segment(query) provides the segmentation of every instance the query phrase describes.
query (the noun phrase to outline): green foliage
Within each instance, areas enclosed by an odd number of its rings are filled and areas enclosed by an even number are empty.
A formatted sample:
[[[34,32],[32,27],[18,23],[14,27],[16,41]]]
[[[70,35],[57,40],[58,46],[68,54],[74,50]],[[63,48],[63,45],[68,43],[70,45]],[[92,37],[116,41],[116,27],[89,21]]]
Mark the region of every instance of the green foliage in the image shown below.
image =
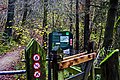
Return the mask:
[[[0,33],[0,38],[1,36],[0,43],[0,55],[9,51],[14,47],[17,46],[16,42],[12,40],[12,37],[8,37],[10,38],[5,41],[7,41],[5,45],[4,40],[2,36],[2,33]],[[9,41],[8,42],[8,40],[9,40]]]
[[[82,72],[81,68],[77,66],[71,66],[68,68],[64,70],[68,71],[68,73],[74,74],[74,75]]]
[[[16,70],[25,70],[26,69],[25,64],[24,62],[20,61],[19,61],[17,65],[15,67]],[[19,75],[14,75],[15,79],[16,80],[27,80],[26,75],[27,74],[21,74]],[[23,51],[22,50],[20,54],[21,60],[25,60],[25,55],[24,57],[25,52]]]
[[[117,22],[116,20],[114,27],[115,25],[115,29],[117,29],[117,28],[120,24],[120,15],[117,20]]]
[[[115,49],[115,50],[109,52],[107,56],[101,61],[100,65],[101,65],[105,62],[115,53],[118,54],[115,52],[119,52],[119,49]]]
[[[22,45],[25,45],[29,42],[30,38],[30,34],[29,29],[25,28],[21,26],[17,27],[19,26],[14,26],[13,29],[13,40],[18,43]]]
[[[97,74],[95,78],[95,80],[101,80],[101,75],[99,74]]]
[[[105,48],[104,47],[98,52],[100,53],[100,57],[104,57],[105,55]]]
[[[64,78],[66,78],[70,77],[69,72],[70,71],[64,70]]]
[[[94,64],[96,65],[96,64],[99,66],[101,65],[105,62],[115,53],[119,51],[119,49],[113,49],[113,48],[110,48],[109,50],[107,50],[107,52],[106,51],[104,47],[102,49],[100,49],[100,51],[99,51],[95,61],[94,61]],[[107,54],[106,54],[107,53]]]
[[[2,54],[6,52],[10,49],[10,47],[6,45],[6,46],[1,43],[0,44],[0,54]]]

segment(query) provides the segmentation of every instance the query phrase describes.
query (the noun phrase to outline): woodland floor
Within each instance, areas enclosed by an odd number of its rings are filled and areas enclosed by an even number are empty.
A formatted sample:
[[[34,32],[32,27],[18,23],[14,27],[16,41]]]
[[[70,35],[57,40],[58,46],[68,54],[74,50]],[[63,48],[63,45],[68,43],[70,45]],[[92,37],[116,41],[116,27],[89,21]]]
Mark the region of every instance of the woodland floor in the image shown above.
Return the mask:
[[[20,58],[20,53],[24,48],[25,47],[20,47],[16,49],[14,49],[10,52],[8,52],[4,55],[0,56],[0,71],[6,71],[15,70],[15,67],[18,62],[19,62],[21,57]],[[14,75],[0,75],[0,80],[15,80],[14,77]]]

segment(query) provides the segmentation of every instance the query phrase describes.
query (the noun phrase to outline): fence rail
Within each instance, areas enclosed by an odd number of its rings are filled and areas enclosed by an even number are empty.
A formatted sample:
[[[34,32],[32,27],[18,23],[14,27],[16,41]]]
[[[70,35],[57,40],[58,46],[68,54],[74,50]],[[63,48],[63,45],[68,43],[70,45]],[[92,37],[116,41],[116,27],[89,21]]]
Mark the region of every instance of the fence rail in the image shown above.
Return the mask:
[[[84,72],[82,72],[80,73],[75,75],[69,78],[65,79],[66,80],[82,80],[84,76]]]
[[[0,75],[7,75],[7,74],[11,75],[18,74],[22,74],[26,73],[26,70],[17,70],[13,71],[0,71]]]

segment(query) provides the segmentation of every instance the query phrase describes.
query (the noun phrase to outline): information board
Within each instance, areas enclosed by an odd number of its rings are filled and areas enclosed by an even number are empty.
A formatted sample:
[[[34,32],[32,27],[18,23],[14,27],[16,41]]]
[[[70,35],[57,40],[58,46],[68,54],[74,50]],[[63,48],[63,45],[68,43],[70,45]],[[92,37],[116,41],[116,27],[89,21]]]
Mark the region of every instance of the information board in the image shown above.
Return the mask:
[[[68,31],[64,31],[60,32],[53,32],[49,34],[49,51],[51,52],[53,48],[53,47],[58,46],[65,52],[68,52],[65,54],[70,54],[70,50],[73,49],[73,37],[72,33],[71,33]]]

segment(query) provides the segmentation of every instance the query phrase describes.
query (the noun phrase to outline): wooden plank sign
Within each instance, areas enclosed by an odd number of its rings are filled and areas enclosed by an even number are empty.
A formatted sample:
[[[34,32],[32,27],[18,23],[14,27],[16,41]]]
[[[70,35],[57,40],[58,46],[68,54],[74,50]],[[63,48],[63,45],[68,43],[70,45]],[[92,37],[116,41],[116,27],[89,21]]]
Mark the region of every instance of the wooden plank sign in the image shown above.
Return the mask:
[[[62,60],[64,61],[59,62],[59,69],[64,69],[69,67],[75,65],[86,62],[95,58],[96,57],[96,53],[92,53],[83,55],[79,56],[81,55],[76,56],[72,55],[74,56],[70,56],[65,59]],[[84,53],[83,52],[83,54],[84,54]],[[70,57],[70,58],[69,59],[69,57]]]
[[[32,39],[28,45],[27,46],[25,50],[26,65],[27,79],[28,80],[46,80],[46,54],[44,50],[39,44],[36,40]]]

